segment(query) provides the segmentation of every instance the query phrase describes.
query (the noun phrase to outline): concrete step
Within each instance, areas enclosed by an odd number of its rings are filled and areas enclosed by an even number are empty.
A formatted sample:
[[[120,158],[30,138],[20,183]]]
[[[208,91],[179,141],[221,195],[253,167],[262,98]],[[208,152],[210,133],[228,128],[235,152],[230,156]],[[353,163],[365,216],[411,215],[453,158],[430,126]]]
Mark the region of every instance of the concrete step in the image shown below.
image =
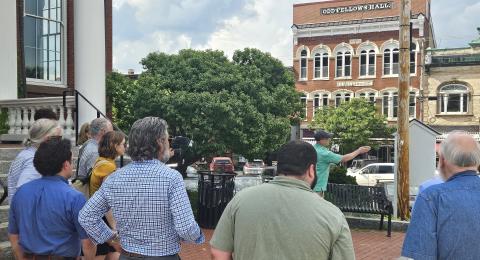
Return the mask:
[[[3,241],[5,242],[0,242],[0,259],[5,260],[13,260],[15,259],[13,255],[12,248],[11,250],[11,245],[9,241]]]

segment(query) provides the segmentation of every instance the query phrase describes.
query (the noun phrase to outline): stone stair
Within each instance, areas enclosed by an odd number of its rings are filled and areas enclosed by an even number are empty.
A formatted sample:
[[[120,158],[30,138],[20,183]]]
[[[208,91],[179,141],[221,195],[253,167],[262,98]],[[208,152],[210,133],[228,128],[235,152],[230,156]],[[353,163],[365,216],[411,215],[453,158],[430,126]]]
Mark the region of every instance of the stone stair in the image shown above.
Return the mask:
[[[5,260],[14,260],[12,252],[10,243],[8,239],[8,217],[9,205],[6,199],[0,206],[0,259]],[[0,179],[4,185],[7,185],[8,172],[11,164],[17,155],[23,148],[21,145],[14,147],[0,147]],[[76,167],[78,152],[78,148],[76,147],[72,149],[73,155],[73,162],[75,167]],[[0,196],[3,195],[3,189],[0,189]]]

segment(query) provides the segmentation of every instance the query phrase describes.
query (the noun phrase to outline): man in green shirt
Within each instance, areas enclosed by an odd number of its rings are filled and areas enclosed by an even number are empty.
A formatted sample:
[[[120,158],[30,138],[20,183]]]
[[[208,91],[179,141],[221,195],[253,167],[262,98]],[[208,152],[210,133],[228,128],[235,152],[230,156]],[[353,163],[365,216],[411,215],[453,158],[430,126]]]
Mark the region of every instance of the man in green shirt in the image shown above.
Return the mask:
[[[315,182],[316,152],[310,144],[300,141],[291,141],[281,147],[278,153],[278,158],[277,168],[278,176],[268,183],[245,189],[238,193],[227,206],[221,217],[210,242],[213,260],[266,260],[270,259],[281,260],[288,260],[337,259],[346,260],[355,259],[353,245],[349,228],[344,215],[337,207],[316,195],[311,188]]]
[[[324,191],[326,191],[329,176],[330,164],[337,164],[341,162],[345,162],[349,161],[353,159],[359,155],[369,152],[371,148],[368,146],[364,146],[359,148],[353,152],[345,155],[336,154],[328,149],[332,135],[322,130],[318,130],[314,135],[316,142],[314,146],[317,154],[317,161],[316,168],[318,179],[315,186],[313,190],[323,197]]]

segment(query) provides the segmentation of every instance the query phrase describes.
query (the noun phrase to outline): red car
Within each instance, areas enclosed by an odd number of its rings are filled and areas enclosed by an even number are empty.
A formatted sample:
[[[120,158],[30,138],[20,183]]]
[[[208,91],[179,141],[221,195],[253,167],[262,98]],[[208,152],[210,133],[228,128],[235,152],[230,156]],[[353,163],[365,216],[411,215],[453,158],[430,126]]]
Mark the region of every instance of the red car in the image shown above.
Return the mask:
[[[233,173],[234,171],[234,167],[231,158],[227,157],[214,157],[211,162],[209,166],[210,171],[214,172],[229,173]]]

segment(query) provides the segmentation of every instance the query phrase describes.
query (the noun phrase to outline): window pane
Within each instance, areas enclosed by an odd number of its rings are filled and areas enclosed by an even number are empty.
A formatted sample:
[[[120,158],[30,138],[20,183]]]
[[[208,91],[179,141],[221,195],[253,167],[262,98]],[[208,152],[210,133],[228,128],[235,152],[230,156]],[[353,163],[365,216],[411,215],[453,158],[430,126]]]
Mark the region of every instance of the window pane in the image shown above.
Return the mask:
[[[391,65],[390,60],[390,50],[386,50],[384,54],[384,75],[389,75],[391,74],[390,69]]]
[[[322,76],[320,75],[321,69],[321,61],[319,55],[317,56],[316,54],[315,61],[315,65],[314,63],[315,69],[315,73],[314,77],[316,78],[320,78]]]
[[[463,112],[466,113],[468,112],[468,100],[469,98],[467,94],[463,94]]]
[[[325,94],[323,96],[323,101],[322,105],[324,106],[328,106],[328,96],[329,95]]]
[[[322,77],[326,78],[329,77],[329,70],[328,72],[329,60],[327,54],[324,54],[323,58]]]
[[[25,12],[26,14],[37,15],[37,0],[26,0],[24,1],[25,7]]]
[[[398,52],[393,54],[393,74],[398,74],[399,72],[399,56]]]
[[[415,68],[416,70],[415,65],[416,65],[415,60],[415,52],[411,52],[410,57],[410,73],[413,74],[415,73]]]
[[[416,116],[415,113],[415,93],[413,92],[414,93],[410,93],[409,98],[409,115],[410,117],[414,117]]]
[[[367,73],[367,58],[366,54],[362,53],[360,59],[360,76],[365,76]]]
[[[317,108],[320,106],[320,98],[318,94],[316,94],[314,98],[314,107]]]
[[[337,53],[337,62],[336,77],[342,77],[343,75],[343,60],[342,55],[341,53]]]
[[[25,47],[31,47],[35,48],[36,46],[36,23],[35,18],[27,16],[25,16],[24,21],[24,41]]]
[[[301,103],[303,108],[306,108],[306,97],[301,97]],[[301,117],[304,119],[306,119],[306,109],[302,109],[301,112]]]
[[[351,56],[349,52],[348,55],[346,53],[345,60],[345,75],[343,76],[347,77],[351,76]]]
[[[460,104],[461,94],[449,94],[448,97],[447,112],[460,112],[460,108],[461,102]]]
[[[372,54],[372,51],[369,55],[369,60],[368,71],[368,75],[375,75],[375,53],[373,52]]]
[[[346,102],[350,101],[351,97],[351,95],[349,94],[345,94],[345,99],[344,97],[345,102]]]
[[[394,93],[393,100],[393,117],[397,117],[398,115],[398,93]]]
[[[27,47],[25,47],[25,67],[26,77],[32,78],[36,78],[36,52],[35,48]]]
[[[385,93],[383,96],[383,114],[388,117],[388,113],[389,101],[389,97],[388,93]]]
[[[303,79],[307,78],[306,77],[306,72],[307,60],[306,58],[302,58],[301,61],[301,73],[300,77]]]

